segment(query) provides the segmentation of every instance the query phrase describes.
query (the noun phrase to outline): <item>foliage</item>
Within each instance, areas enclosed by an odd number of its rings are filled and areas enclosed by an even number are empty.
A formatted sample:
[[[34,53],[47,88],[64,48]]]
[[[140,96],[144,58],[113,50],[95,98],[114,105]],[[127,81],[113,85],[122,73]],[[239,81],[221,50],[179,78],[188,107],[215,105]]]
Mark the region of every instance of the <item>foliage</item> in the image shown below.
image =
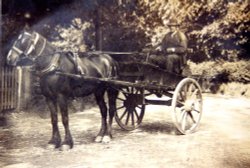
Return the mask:
[[[195,61],[201,61],[205,59],[213,59],[222,58],[228,60],[235,60],[238,58],[250,58],[249,53],[249,40],[248,38],[250,30],[249,26],[250,20],[250,8],[248,0],[236,1],[214,0],[213,1],[203,0],[194,1],[192,0],[159,0],[153,1],[143,0],[139,0],[140,9],[138,15],[141,21],[139,26],[144,27],[147,35],[151,37],[155,35],[162,36],[164,27],[162,23],[167,20],[174,18],[181,24],[181,29],[187,32],[190,42],[190,46],[195,50],[191,58]]]
[[[197,75],[213,76],[217,74],[227,73],[228,74],[229,82],[233,82],[250,83],[250,61],[242,61],[232,62],[228,62],[221,60],[219,61],[211,61],[203,62],[198,64],[190,61],[188,63],[191,69],[192,74]]]
[[[98,23],[101,29],[102,49],[109,51],[140,51],[149,44],[154,45],[160,41],[168,30],[163,23],[174,18],[180,23],[180,29],[186,32],[189,38],[189,47],[193,48],[193,52],[189,56],[192,61],[197,62],[212,60],[222,60],[237,61],[242,58],[249,59],[249,35],[250,29],[249,25],[250,21],[250,6],[247,0],[199,0],[195,1],[191,0],[156,0],[152,1],[148,0],[83,0],[75,1],[71,4],[69,0],[60,1],[56,0],[51,1],[47,0],[43,1],[43,6],[39,5],[40,1],[26,0],[24,1],[31,4],[20,10],[13,4],[14,0],[8,1],[10,5],[6,5],[7,0],[5,0],[3,6],[10,8],[10,13],[6,12],[4,13],[2,26],[3,30],[2,42],[6,51],[7,51],[12,39],[27,25],[32,29],[37,31],[46,37],[62,50],[81,51],[96,50],[97,29]],[[213,74],[212,68],[207,67]],[[100,16],[97,16],[98,11]]]

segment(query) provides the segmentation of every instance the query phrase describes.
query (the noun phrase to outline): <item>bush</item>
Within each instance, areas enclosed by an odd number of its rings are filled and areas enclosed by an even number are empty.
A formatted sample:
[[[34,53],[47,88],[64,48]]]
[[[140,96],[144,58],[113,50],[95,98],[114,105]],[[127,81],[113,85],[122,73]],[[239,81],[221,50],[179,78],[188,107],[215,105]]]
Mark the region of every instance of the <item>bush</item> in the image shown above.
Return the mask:
[[[203,62],[198,64],[190,61],[188,63],[190,67],[192,74],[195,75],[213,76],[219,74],[225,73],[225,71],[228,75],[228,78],[229,82],[233,82],[250,83],[250,61],[246,61],[243,60],[235,62],[217,61],[211,61]]]

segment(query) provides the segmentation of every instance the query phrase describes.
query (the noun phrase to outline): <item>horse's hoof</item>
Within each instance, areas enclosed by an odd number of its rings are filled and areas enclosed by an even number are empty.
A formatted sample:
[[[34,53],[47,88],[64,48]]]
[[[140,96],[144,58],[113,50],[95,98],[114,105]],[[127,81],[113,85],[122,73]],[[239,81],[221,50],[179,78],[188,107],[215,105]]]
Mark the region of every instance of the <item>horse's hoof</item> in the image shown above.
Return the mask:
[[[98,136],[95,138],[95,142],[98,143],[102,142],[103,137],[102,136]]]
[[[49,150],[53,150],[56,149],[56,145],[54,144],[48,144],[46,148]]]
[[[71,149],[70,145],[64,144],[60,147],[61,152],[62,151],[67,151]]]
[[[104,136],[102,140],[103,143],[109,143],[111,140],[110,136]]]

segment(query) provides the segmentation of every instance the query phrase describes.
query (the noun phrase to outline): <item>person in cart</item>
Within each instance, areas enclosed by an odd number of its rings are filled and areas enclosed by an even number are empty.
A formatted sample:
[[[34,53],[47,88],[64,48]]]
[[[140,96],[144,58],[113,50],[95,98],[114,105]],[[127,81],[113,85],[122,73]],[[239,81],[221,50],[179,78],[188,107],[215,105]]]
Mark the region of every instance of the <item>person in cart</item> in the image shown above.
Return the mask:
[[[149,60],[163,69],[165,69],[170,72],[178,74],[182,74],[183,70],[186,66],[187,62],[187,49],[188,41],[186,36],[179,28],[180,25],[174,20],[169,21],[169,22],[165,21],[163,24],[169,28],[169,31],[158,45],[153,48],[155,48],[152,55],[150,55]]]

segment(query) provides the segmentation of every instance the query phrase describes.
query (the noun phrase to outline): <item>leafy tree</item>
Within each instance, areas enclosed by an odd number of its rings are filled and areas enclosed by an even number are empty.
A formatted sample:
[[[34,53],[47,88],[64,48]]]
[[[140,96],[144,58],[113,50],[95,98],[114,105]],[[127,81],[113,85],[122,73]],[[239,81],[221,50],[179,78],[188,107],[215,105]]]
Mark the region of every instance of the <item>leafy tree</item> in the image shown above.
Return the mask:
[[[249,53],[249,36],[250,10],[249,2],[246,0],[237,1],[215,0],[212,1],[208,0],[200,0],[196,1],[190,0],[158,0],[154,1],[142,0],[138,0],[139,8],[137,13],[141,21],[139,26],[144,27],[146,34],[150,37],[157,35],[162,36],[165,28],[161,25],[163,21],[175,17],[181,24],[181,28],[186,32],[189,37],[190,46],[195,50],[191,57],[195,61],[201,61],[205,59],[218,59],[235,60],[238,58],[250,58]]]
[[[189,46],[194,51],[190,56],[192,60],[198,62],[210,59],[215,59],[236,60],[239,58],[244,58],[249,59],[249,33],[250,13],[248,0],[156,0],[152,1],[148,0],[79,0],[81,1],[65,0],[61,1],[55,0],[46,0],[42,1],[28,0],[24,0],[26,5],[24,9],[16,5],[20,1],[11,0],[3,0],[3,31],[2,44],[9,44],[10,37],[14,36],[27,24],[47,37],[64,50],[68,49],[81,50],[98,49],[114,51],[139,51],[145,47],[147,43],[153,43],[156,38],[159,42],[168,30],[168,27],[164,27],[163,22],[175,17],[181,25],[180,28],[185,31],[189,38]]]

